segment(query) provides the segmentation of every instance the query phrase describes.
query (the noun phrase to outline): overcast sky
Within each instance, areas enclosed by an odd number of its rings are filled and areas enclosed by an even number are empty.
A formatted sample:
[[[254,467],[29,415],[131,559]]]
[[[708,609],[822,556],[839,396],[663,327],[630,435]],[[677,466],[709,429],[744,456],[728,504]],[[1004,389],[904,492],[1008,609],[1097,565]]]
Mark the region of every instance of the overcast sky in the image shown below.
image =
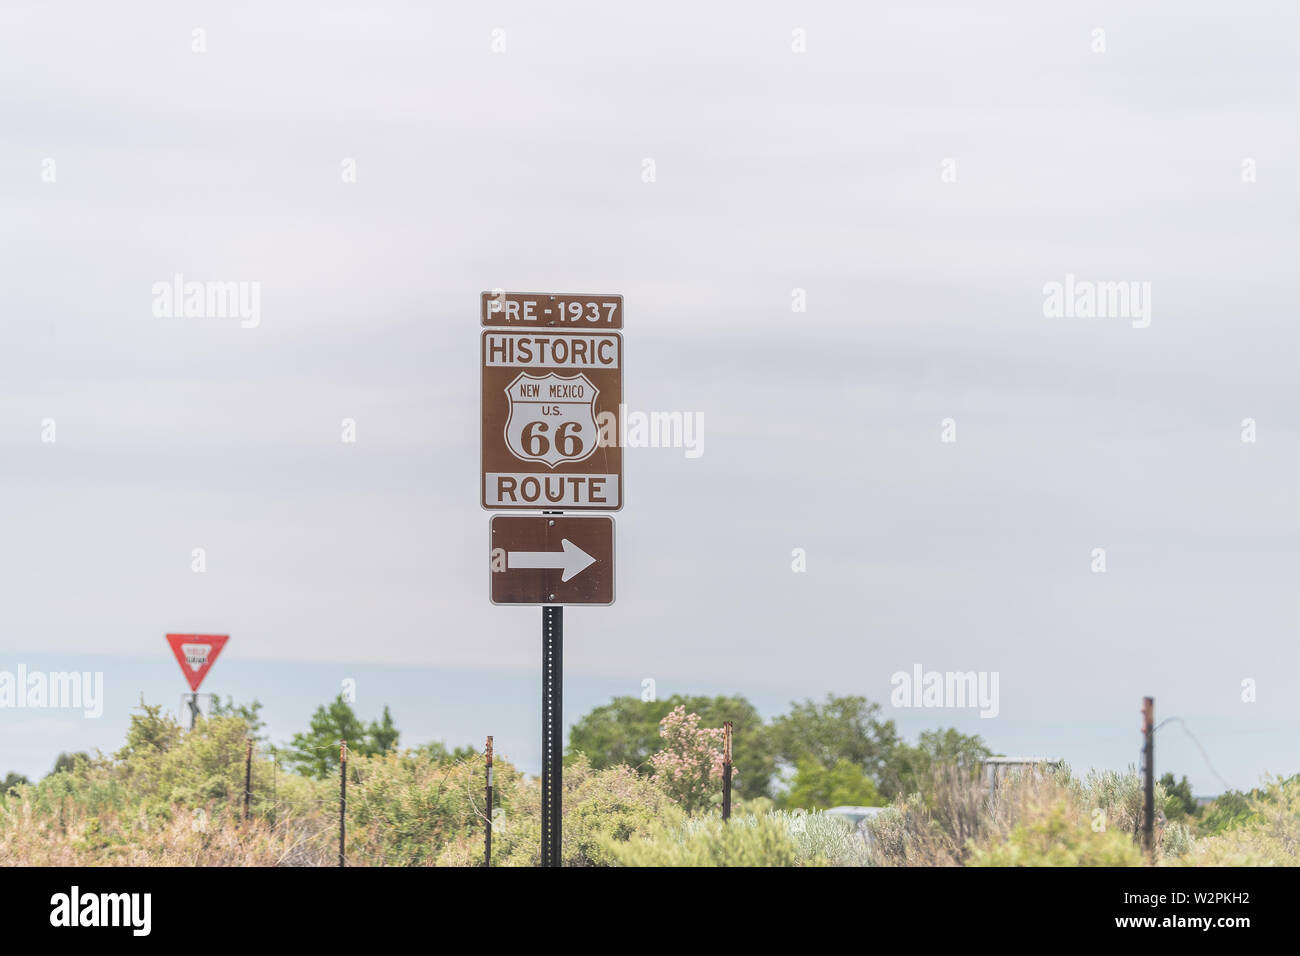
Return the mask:
[[[45,772],[57,750],[116,744],[139,693],[172,705],[183,686],[162,636],[172,630],[232,635],[205,689],[273,700],[273,736],[287,738],[345,677],[362,674],[363,715],[390,701],[409,742],[434,736],[472,743],[493,729],[525,765],[535,749],[539,611],[490,606],[484,564],[488,514],[478,507],[478,292],[487,289],[623,293],[629,406],[704,415],[704,454],[631,448],[618,527],[618,604],[566,616],[567,717],[653,677],[660,691],[749,692],[771,714],[793,697],[865,693],[910,729],[955,725],[1002,751],[1062,756],[1081,768],[1136,762],[1140,697],[1156,696],[1157,717],[1183,716],[1209,755],[1172,729],[1158,769],[1189,774],[1198,793],[1295,771],[1300,715],[1297,326],[1299,12],[1285,3],[720,4],[71,3],[7,1],[0,17],[0,668],[103,668],[111,707],[98,722],[0,709],[0,771]],[[889,708],[890,674],[913,668],[999,673],[1001,714]],[[261,319],[155,317],[151,287],[180,273],[188,279],[260,282]],[[1081,279],[1151,283],[1149,328],[1123,318],[1046,318],[1045,283]],[[340,441],[341,419],[356,419],[357,443]]]

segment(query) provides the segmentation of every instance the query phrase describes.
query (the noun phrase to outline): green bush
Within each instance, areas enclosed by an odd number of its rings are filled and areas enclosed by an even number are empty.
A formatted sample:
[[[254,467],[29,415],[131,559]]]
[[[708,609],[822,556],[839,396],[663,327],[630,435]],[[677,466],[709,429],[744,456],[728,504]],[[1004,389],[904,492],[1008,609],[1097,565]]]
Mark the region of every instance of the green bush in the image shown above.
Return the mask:
[[[790,812],[778,810],[771,813],[771,818],[784,824],[794,844],[797,864],[804,865],[860,866],[869,863],[867,843],[864,837],[848,819],[819,812]]]
[[[1055,804],[1034,819],[1017,824],[1006,839],[985,847],[972,847],[966,866],[1141,866],[1144,862],[1143,854],[1130,837],[1113,830],[1096,831],[1073,815],[1064,804]]]
[[[1300,776],[1287,780],[1268,780],[1263,788],[1255,791],[1246,799],[1245,808],[1234,808],[1230,818],[1236,822],[1218,834],[1197,840],[1176,862],[1181,865],[1248,866],[1300,866]]]
[[[610,857],[617,865],[665,867],[696,866],[758,867],[796,865],[798,853],[785,822],[774,817],[738,817],[724,823],[718,816],[686,818],[676,810],[659,821],[644,835],[634,837],[626,842],[606,840],[606,848]]]
[[[457,861],[455,854],[443,862],[439,857],[446,847],[464,845],[465,865],[481,862],[482,837],[485,828],[486,770],[484,759],[476,753],[459,762],[433,760],[426,751],[405,751],[349,758],[348,856],[386,865],[414,866]],[[518,801],[519,791],[527,787],[522,774],[499,756],[494,761],[493,805],[508,814]]]

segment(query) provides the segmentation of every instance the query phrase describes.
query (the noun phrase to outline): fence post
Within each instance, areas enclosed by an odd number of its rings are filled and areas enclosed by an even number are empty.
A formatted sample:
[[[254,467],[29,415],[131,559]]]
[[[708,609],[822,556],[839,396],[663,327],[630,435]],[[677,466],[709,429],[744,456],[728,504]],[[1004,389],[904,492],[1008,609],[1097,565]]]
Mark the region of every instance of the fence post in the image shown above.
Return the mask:
[[[729,820],[731,813],[732,748],[733,725],[732,721],[724,721],[723,773],[722,816],[724,821]]]
[[[486,739],[486,794],[485,798],[486,814],[486,821],[484,855],[485,867],[490,867],[491,858],[493,798],[493,738],[490,734]]]
[[[1142,710],[1144,746],[1143,751],[1143,820],[1142,824],[1144,849],[1149,856],[1154,852],[1154,697],[1144,697]]]
[[[339,847],[339,867],[345,867],[345,839],[346,787],[347,749],[346,740],[340,740],[340,760],[341,768],[340,791],[340,808],[339,812],[340,818]]]
[[[252,739],[248,738],[246,742],[246,769],[243,818],[245,823],[249,821],[251,797],[251,772],[252,750]]]

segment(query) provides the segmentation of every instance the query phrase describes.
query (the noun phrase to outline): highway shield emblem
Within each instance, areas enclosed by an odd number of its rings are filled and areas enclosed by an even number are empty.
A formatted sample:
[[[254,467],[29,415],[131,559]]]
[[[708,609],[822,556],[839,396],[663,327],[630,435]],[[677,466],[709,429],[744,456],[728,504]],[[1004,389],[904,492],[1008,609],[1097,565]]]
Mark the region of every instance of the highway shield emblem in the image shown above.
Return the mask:
[[[542,462],[553,469],[558,464],[584,461],[594,453],[598,445],[599,428],[595,416],[595,402],[599,391],[584,374],[561,376],[551,372],[540,377],[521,372],[505,389],[509,404],[509,413],[505,428],[505,442],[511,453],[521,460]]]

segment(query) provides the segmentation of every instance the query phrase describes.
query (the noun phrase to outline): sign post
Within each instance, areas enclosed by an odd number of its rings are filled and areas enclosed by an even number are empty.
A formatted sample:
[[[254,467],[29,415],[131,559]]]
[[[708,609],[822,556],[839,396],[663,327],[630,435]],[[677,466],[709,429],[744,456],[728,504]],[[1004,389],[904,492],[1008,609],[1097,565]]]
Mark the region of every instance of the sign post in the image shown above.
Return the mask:
[[[624,493],[622,448],[619,442],[623,401],[623,299],[616,295],[483,292],[480,299],[482,372],[480,502],[486,510],[541,511],[540,515],[494,515],[489,522],[489,597],[493,604],[534,604],[542,607],[542,746],[541,865],[561,866],[563,722],[562,692],[564,607],[570,605],[608,605],[614,602],[614,518],[565,515],[569,512],[621,510]]]
[[[556,867],[561,865],[563,725],[562,714],[563,636],[563,607],[545,605],[542,609],[542,723],[541,866]]]

